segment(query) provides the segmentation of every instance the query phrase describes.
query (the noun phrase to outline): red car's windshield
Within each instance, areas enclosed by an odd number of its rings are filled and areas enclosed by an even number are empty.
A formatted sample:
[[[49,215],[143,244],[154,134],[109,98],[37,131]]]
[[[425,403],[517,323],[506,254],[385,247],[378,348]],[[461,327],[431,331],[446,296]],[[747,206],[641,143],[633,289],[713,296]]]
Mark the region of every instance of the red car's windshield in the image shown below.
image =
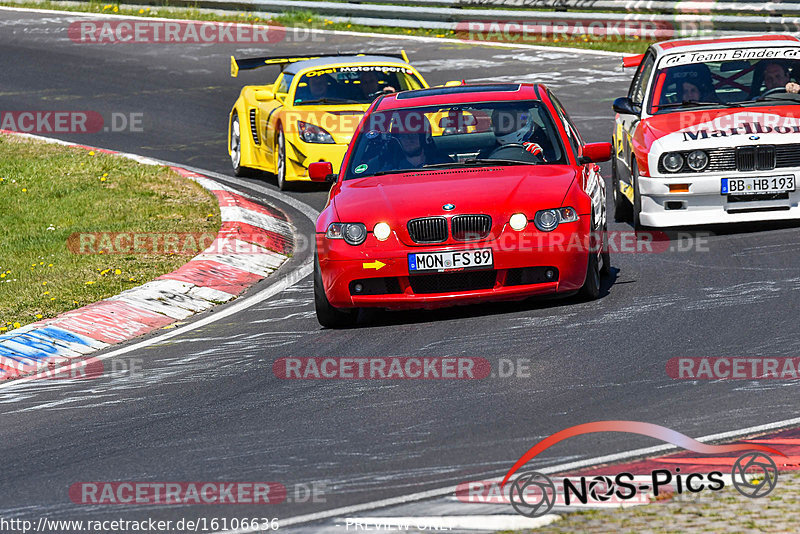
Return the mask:
[[[346,169],[344,179],[350,179],[428,167],[467,164],[481,164],[486,160],[510,162],[522,164],[564,164],[566,160],[564,149],[547,108],[539,101],[475,103],[382,111],[371,114],[362,124]]]

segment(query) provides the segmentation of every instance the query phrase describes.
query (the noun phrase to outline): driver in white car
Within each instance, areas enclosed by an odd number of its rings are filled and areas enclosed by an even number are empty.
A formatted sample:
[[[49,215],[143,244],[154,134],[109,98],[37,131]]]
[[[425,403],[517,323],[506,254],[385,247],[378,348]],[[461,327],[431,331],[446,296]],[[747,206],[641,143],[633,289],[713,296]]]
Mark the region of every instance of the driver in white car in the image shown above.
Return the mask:
[[[536,126],[530,112],[525,109],[496,109],[492,111],[491,123],[496,139],[496,145],[482,149],[476,158],[485,159],[502,146],[513,144],[521,145],[526,151],[539,156],[546,161],[543,149],[539,143],[533,142]]]
[[[796,93],[800,92],[800,85],[791,81],[788,69],[785,65],[777,62],[768,62],[764,68],[764,84],[767,92],[774,89],[784,88],[787,93]]]

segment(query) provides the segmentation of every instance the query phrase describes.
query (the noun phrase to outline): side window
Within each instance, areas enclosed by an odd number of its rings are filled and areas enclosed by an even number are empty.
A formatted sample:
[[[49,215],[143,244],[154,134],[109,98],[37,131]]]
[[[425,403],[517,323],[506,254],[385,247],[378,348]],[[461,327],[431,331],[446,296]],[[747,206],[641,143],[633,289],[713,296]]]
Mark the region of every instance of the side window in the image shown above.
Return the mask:
[[[645,92],[652,74],[655,62],[654,54],[648,54],[642,62],[633,79],[629,92],[629,97],[635,104],[642,105],[645,97]]]
[[[397,76],[398,80],[399,90],[412,90],[419,89],[423,88],[423,85],[417,77],[413,74],[399,74]]]
[[[293,75],[289,74],[281,74],[280,80],[278,82],[278,86],[275,92],[279,94],[285,95],[288,91],[291,85],[293,79]]]
[[[577,159],[582,152],[581,147],[584,144],[582,140],[563,106],[553,93],[549,93],[550,98],[554,105],[558,114],[559,118],[563,124],[565,130],[574,154]]]

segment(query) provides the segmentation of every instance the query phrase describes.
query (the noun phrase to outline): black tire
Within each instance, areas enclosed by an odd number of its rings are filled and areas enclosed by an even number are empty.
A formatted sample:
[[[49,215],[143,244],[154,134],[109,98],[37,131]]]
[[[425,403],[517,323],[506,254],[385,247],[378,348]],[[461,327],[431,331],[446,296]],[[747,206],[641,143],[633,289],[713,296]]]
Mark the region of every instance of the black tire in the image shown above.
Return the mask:
[[[282,191],[287,191],[291,190],[291,184],[286,179],[286,161],[285,136],[281,127],[279,127],[276,136],[276,148],[277,154],[276,171],[275,173],[278,187]]]
[[[602,247],[602,253],[601,255],[602,265],[599,273],[603,276],[608,276],[611,272],[611,264],[610,253],[608,245],[608,234],[607,223],[605,223],[603,228]]]
[[[328,300],[324,290],[319,262],[316,252],[315,251],[314,268],[314,287],[315,307],[317,319],[320,325],[326,328],[341,328],[354,325],[357,317],[358,309],[348,310],[343,310],[332,306]]]
[[[635,231],[642,228],[640,217],[641,213],[641,197],[639,189],[639,184],[638,167],[634,159],[631,165],[631,174],[634,191],[634,199],[632,213],[632,223]]]
[[[578,298],[583,301],[590,301],[595,300],[600,296],[601,274],[600,263],[595,249],[592,247],[589,252],[589,256],[588,261],[585,281],[578,294]],[[593,216],[592,227],[594,232],[594,218]]]
[[[615,222],[626,222],[631,220],[632,214],[632,205],[624,195],[620,192],[620,183],[617,166],[617,158],[615,154],[612,158],[612,195],[614,206],[614,216]]]
[[[252,169],[241,166],[241,131],[238,113],[234,112],[231,120],[230,129],[230,154],[234,175],[238,177],[246,177],[253,176],[256,172]]]

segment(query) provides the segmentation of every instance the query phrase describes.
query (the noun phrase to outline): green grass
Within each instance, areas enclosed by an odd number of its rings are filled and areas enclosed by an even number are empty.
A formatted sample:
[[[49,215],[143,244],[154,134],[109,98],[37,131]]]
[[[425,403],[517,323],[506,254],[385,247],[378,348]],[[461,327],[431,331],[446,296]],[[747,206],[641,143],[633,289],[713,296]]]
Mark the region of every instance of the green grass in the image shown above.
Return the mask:
[[[123,4],[91,1],[75,5],[66,5],[56,1],[36,1],[9,2],[0,0],[0,5],[83,12],[104,13],[145,17],[154,17],[208,21],[239,22],[258,24],[272,23],[287,26],[333,30],[456,39],[467,39],[471,37],[465,32],[457,32],[453,30],[415,29],[387,26],[376,27],[333,21],[308,10],[291,11],[277,16],[271,20],[266,20],[249,12],[212,13],[207,10],[195,8],[179,8],[162,6],[142,7],[127,6]],[[642,53],[655,41],[638,39],[627,40],[594,38],[587,35],[567,38],[559,37],[532,37],[506,40],[501,37],[489,35],[488,40],[492,42],[506,42],[510,43],[612,51],[627,53]]]
[[[124,158],[94,153],[83,149],[43,143],[0,134],[0,299],[0,331],[5,332],[19,326],[103,299],[172,271],[187,261],[191,255],[154,253],[142,254],[75,254],[66,246],[70,235],[85,232],[145,232],[152,233],[205,232],[216,233],[220,225],[218,204],[212,194],[164,167],[143,165]]]

